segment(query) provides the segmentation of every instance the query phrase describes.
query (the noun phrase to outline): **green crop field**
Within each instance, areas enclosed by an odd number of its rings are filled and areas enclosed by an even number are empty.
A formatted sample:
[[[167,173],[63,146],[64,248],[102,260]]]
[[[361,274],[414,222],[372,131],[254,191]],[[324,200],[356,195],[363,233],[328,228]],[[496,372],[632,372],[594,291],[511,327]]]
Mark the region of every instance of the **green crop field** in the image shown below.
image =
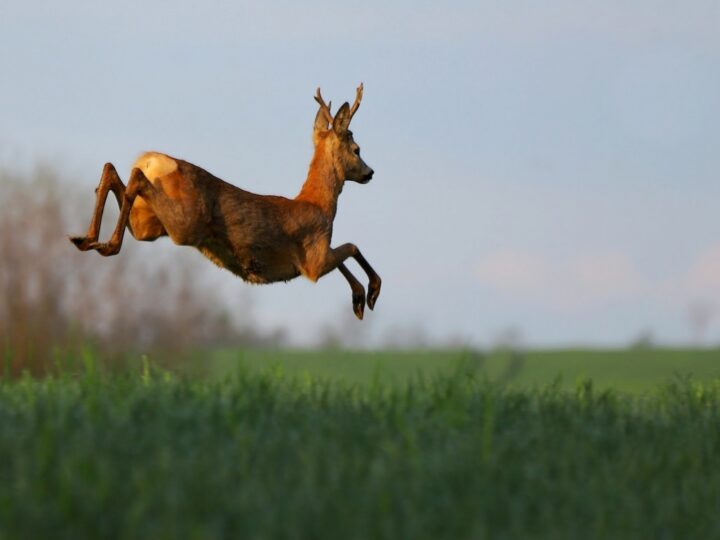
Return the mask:
[[[166,372],[150,360],[121,371],[103,370],[101,360],[89,355],[43,379],[0,379],[0,539],[51,538],[205,539],[224,538],[412,538],[571,538],[720,538],[720,381],[717,377],[717,351],[529,352],[525,354],[434,353],[248,352],[217,351],[191,360],[186,368]]]
[[[573,389],[578,381],[591,379],[597,388],[637,393],[654,389],[659,385],[677,378],[690,377],[698,382],[720,379],[720,349],[648,349],[583,349],[478,352],[474,351],[399,351],[387,352],[339,351],[215,351],[195,359],[193,365],[212,376],[221,378],[241,366],[254,372],[273,367],[291,375],[315,376],[348,383],[366,383],[375,379],[390,384],[406,382],[420,373],[427,375],[453,373],[460,365],[466,372],[469,368],[480,377],[486,377],[494,381],[520,388],[557,384],[564,389]]]

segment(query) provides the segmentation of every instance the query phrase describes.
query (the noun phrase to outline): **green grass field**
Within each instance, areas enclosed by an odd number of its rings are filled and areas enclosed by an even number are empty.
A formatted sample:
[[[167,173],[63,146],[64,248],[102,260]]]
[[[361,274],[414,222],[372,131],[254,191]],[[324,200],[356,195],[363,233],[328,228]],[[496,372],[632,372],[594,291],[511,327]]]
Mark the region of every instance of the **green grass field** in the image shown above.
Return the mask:
[[[0,382],[0,539],[51,538],[205,539],[224,538],[553,538],[720,538],[720,386],[715,366],[717,351],[548,352],[528,353],[523,359],[465,353],[312,353],[308,352],[238,353],[222,351],[205,356],[202,371],[166,372],[146,362],[122,372],[105,372],[93,356],[40,381],[28,377]]]
[[[651,390],[676,378],[690,377],[697,381],[711,381],[720,378],[720,349],[566,349],[562,350],[534,350],[518,353],[499,351],[485,353],[470,351],[395,351],[391,352],[335,351],[218,351],[196,358],[193,364],[212,376],[221,378],[241,366],[250,371],[255,372],[273,367],[291,375],[320,377],[348,383],[365,383],[376,380],[391,384],[404,383],[420,373],[425,375],[448,374],[458,369],[471,370],[496,382],[519,388],[527,388],[557,383],[564,389],[573,389],[580,380],[591,379],[597,388],[636,393]]]

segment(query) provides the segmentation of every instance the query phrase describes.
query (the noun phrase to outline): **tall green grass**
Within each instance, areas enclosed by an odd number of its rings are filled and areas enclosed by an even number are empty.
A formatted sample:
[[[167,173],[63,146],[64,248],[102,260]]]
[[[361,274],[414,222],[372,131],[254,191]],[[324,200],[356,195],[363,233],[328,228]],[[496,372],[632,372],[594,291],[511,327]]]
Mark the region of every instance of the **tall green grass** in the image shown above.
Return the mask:
[[[220,378],[185,379],[145,364],[133,372],[108,376],[89,358],[82,372],[35,380],[28,377],[0,383],[0,538],[126,538],[130,539],[297,538],[720,538],[720,383],[678,380],[638,397],[597,389],[587,380],[566,391],[558,384],[524,390],[498,385],[462,362],[451,372],[427,375],[420,372],[396,385],[375,377],[363,384],[320,378],[307,373],[288,374],[280,364],[265,370],[238,369]]]

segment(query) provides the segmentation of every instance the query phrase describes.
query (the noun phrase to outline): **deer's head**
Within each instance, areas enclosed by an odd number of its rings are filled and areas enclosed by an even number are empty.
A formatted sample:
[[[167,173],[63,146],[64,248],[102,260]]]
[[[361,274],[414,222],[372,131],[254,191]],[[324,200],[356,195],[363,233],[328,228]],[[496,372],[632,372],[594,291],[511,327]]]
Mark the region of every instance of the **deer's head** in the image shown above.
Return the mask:
[[[325,153],[339,175],[344,180],[356,181],[363,184],[369,182],[375,172],[361,158],[359,145],[354,141],[353,134],[349,129],[350,123],[361,102],[363,91],[362,82],[357,89],[356,99],[352,107],[346,102],[340,107],[334,116],[330,113],[330,105],[325,104],[318,87],[315,99],[320,106],[314,124],[313,138],[314,144],[318,148],[322,145]]]

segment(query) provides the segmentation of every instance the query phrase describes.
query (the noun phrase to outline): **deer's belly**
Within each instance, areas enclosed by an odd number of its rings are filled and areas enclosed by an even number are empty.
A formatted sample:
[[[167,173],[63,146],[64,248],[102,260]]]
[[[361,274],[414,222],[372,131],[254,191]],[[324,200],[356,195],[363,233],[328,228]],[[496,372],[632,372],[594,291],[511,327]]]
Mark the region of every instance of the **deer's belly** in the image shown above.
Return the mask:
[[[290,280],[298,277],[300,273],[289,254],[272,250],[244,250],[238,253],[218,245],[203,245],[198,248],[206,257],[219,266],[228,270],[250,283],[263,284]]]

